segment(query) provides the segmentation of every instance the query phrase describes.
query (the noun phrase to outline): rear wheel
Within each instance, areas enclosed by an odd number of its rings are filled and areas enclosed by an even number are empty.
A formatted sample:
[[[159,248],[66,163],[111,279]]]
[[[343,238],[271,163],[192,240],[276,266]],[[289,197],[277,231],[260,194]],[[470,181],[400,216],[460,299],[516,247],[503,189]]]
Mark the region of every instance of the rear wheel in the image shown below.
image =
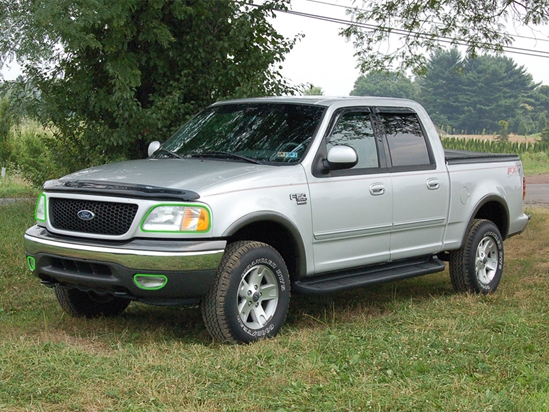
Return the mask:
[[[504,262],[504,256],[503,241],[500,232],[493,222],[481,219],[475,219],[472,224],[466,237],[464,245],[461,249],[454,251],[450,254],[450,276],[455,290],[459,292],[467,292],[487,294],[495,291],[500,283]]]
[[[84,317],[91,318],[103,316],[109,317],[118,315],[124,311],[130,303],[130,300],[116,297],[111,295],[103,295],[92,292],[83,292],[76,289],[69,289],[56,285],[54,288],[55,295],[61,307],[68,313],[74,317]]]
[[[285,319],[290,299],[290,290],[289,277],[285,262],[277,251],[269,245],[260,242],[250,241],[240,241],[229,245],[222,260],[215,280],[210,290],[201,303],[201,309],[204,322],[208,331],[213,338],[221,342],[240,343],[247,343],[274,336],[278,333]]]

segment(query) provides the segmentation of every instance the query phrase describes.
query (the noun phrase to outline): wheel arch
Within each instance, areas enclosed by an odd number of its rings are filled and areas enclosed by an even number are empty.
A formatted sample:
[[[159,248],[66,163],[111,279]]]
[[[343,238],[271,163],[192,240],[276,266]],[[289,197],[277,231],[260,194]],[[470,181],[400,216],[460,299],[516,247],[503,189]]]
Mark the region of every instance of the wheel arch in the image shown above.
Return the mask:
[[[510,215],[507,204],[500,196],[487,196],[478,203],[469,220],[468,229],[472,224],[475,219],[485,219],[493,222],[499,230],[503,240],[507,238],[509,230],[509,226]]]
[[[295,280],[304,276],[306,272],[306,254],[303,240],[298,228],[284,216],[275,212],[265,213],[257,212],[243,217],[234,222],[225,232],[223,236],[230,242],[242,240],[253,240],[262,242],[268,244],[277,250],[281,255],[287,265],[291,280]]]

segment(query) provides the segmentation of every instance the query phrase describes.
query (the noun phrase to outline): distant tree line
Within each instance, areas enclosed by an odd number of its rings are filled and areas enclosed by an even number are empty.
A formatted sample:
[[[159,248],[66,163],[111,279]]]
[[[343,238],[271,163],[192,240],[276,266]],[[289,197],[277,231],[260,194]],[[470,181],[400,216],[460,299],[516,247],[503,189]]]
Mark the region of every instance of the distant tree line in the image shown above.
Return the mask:
[[[549,116],[549,86],[537,84],[523,66],[518,66],[511,58],[486,55],[465,59],[457,49],[446,51],[438,51],[432,54],[427,63],[425,74],[412,79],[404,74],[393,72],[371,72],[358,78],[350,94],[360,96],[367,95],[410,98],[419,101],[426,108],[438,128],[450,134],[496,134],[504,136],[509,133],[524,135],[547,132],[547,120]]]

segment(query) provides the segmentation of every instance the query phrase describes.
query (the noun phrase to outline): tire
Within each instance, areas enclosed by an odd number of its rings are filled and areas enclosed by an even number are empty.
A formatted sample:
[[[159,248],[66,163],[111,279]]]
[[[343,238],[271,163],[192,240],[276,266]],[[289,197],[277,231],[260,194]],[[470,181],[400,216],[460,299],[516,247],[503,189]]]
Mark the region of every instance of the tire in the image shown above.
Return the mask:
[[[284,260],[275,249],[264,243],[253,241],[239,241],[229,245],[225,252],[212,287],[201,303],[202,316],[207,330],[214,339],[220,342],[235,343],[250,343],[260,339],[273,337],[278,333],[284,322],[290,302],[290,287],[288,271]]]
[[[93,318],[102,316],[109,317],[116,316],[122,313],[130,304],[130,300],[116,297],[111,295],[102,295],[91,292],[85,292],[75,289],[69,289],[56,285],[54,288],[55,295],[61,307],[73,317],[82,317]]]
[[[486,294],[495,292],[500,282],[503,270],[504,262],[504,254],[503,241],[500,233],[495,224],[488,220],[479,219],[475,219],[472,224],[466,236],[465,242],[462,248],[451,253],[449,264],[451,281],[455,290],[459,292],[466,292]]]

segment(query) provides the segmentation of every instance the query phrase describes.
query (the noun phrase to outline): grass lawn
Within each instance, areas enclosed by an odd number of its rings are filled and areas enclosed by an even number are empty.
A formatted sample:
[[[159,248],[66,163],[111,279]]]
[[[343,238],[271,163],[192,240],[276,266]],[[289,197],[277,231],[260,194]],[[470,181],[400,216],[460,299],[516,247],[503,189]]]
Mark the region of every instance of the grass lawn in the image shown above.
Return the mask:
[[[535,208],[528,211],[533,217],[525,233],[505,241],[506,263],[502,284],[495,294],[488,296],[454,294],[447,272],[327,297],[294,296],[287,321],[278,338],[251,345],[230,346],[213,343],[204,329],[198,308],[154,307],[133,303],[122,316],[111,319],[74,319],[63,313],[50,289],[41,286],[26,267],[22,242],[23,231],[33,223],[34,202],[22,201],[16,204],[0,206],[0,362],[0,410],[15,411],[356,411],[441,411],[539,411],[549,409],[549,276],[549,209]]]
[[[15,198],[30,197],[35,199],[39,193],[39,191],[31,187],[21,179],[17,177],[6,176],[4,180],[0,179],[0,199],[5,198]]]

